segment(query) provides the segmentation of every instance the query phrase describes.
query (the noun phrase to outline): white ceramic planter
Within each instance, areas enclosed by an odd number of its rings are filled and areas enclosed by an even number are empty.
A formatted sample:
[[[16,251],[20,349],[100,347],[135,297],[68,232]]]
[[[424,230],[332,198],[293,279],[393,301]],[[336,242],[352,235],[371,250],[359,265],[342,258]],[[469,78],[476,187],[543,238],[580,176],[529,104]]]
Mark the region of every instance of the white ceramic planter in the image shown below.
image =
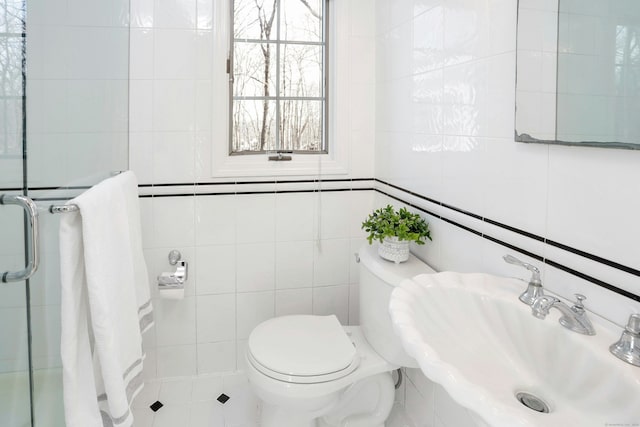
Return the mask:
[[[409,256],[409,241],[400,240],[396,237],[388,237],[383,240],[383,243],[378,246],[378,254],[384,259],[398,263],[404,262],[408,260]]]

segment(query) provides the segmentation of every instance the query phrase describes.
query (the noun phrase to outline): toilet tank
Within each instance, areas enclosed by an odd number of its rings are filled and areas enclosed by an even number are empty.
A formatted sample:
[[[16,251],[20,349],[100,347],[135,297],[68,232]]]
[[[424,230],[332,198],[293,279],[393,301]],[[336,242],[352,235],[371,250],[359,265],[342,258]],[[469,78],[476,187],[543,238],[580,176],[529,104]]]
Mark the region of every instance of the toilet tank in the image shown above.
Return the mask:
[[[365,244],[359,251],[359,280],[360,326],[368,342],[384,359],[393,364],[406,367],[418,367],[416,361],[405,353],[399,338],[394,333],[388,309],[391,291],[405,279],[424,273],[436,273],[432,268],[411,254],[407,262],[397,264],[393,262],[382,259],[377,253],[378,244],[369,245]]]

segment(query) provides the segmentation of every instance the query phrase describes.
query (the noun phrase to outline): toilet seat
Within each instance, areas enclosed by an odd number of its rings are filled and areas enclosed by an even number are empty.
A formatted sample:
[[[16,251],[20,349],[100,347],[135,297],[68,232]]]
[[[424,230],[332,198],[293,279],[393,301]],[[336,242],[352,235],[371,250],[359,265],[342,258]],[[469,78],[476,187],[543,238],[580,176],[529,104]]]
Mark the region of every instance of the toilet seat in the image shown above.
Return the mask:
[[[343,377],[354,371],[359,366],[359,358],[353,343],[335,316],[294,315],[275,318],[263,322],[254,329],[249,338],[247,356],[248,360],[255,369],[272,378],[286,382],[300,384],[311,384],[332,381]]]

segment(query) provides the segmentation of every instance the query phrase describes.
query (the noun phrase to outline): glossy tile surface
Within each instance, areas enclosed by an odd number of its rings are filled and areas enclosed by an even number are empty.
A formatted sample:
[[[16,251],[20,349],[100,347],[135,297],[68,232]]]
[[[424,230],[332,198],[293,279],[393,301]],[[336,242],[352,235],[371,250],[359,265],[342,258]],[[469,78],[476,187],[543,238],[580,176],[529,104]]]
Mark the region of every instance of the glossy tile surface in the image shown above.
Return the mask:
[[[146,382],[143,390],[134,401],[133,411],[137,426],[152,427],[174,427],[178,425],[193,427],[258,427],[258,399],[251,391],[245,375],[241,373],[229,373],[227,374],[192,376],[170,378]],[[159,400],[164,405],[154,413],[148,406]],[[223,393],[230,398],[227,402],[223,404],[216,400]]]

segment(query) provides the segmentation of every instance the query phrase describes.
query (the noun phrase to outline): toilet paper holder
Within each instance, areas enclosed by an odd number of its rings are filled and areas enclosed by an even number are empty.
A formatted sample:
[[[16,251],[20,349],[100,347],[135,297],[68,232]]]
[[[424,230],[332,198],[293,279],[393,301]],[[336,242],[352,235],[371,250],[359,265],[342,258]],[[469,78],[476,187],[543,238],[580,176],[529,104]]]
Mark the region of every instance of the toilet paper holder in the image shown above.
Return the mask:
[[[158,285],[160,289],[169,289],[184,288],[184,284],[188,277],[188,262],[181,260],[181,254],[178,250],[173,250],[168,254],[169,263],[176,266],[176,272],[163,272],[157,277],[158,281]]]

